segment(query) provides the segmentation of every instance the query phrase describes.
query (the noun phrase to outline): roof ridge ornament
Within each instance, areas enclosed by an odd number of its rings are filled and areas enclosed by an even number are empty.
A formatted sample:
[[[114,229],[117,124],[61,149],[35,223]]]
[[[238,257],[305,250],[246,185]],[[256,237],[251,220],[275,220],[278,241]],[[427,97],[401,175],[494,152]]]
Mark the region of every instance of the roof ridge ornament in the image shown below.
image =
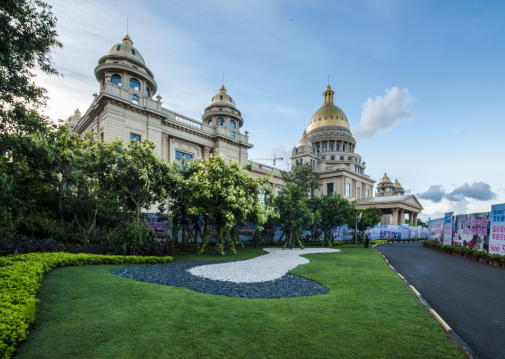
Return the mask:
[[[219,91],[221,93],[226,93],[227,91],[225,87],[223,86],[225,85],[222,85]]]

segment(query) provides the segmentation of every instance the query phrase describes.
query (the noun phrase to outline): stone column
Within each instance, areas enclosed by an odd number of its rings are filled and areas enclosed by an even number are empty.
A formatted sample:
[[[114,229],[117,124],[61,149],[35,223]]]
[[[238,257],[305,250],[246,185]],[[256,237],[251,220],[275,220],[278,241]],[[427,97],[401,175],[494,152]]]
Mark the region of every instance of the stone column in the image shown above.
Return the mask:
[[[202,154],[202,158],[205,159],[209,157],[211,152],[212,148],[207,146],[203,146]]]
[[[393,218],[392,223],[393,221],[393,225],[398,225],[398,214],[399,210],[398,208],[394,208],[392,209],[393,215],[392,213]]]
[[[398,225],[404,224],[405,222],[405,211],[403,209],[399,209],[399,218]]]
[[[417,228],[417,219],[418,213],[416,212],[411,212],[412,216],[412,220],[410,220],[412,226],[416,226]]]

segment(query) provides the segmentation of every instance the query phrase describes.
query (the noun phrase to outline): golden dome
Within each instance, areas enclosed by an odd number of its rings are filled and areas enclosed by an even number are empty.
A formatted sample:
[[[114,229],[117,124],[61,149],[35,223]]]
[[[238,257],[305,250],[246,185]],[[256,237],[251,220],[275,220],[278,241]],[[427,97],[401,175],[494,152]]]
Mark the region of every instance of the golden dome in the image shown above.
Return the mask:
[[[223,85],[220,89],[219,93],[212,97],[210,104],[210,105],[214,104],[223,103],[231,105],[234,107],[236,107],[234,100],[226,93],[227,91]]]
[[[331,86],[328,85],[325,92],[323,93],[324,99],[324,105],[315,112],[310,121],[307,129],[309,133],[315,129],[327,126],[339,126],[344,128],[350,130],[350,125],[346,115],[338,106],[334,105],[333,100],[334,91],[332,91]]]
[[[109,50],[108,55],[123,55],[131,57],[139,61],[143,64],[145,64],[145,62],[143,58],[136,48],[133,47],[133,43],[131,39],[128,35],[127,35],[123,38],[122,43],[118,43],[116,44]]]
[[[391,182],[391,180],[387,175],[387,174],[386,172],[382,178],[381,178],[379,182]]]
[[[394,185],[396,187],[397,187],[401,188],[402,186],[400,182],[399,183],[397,179],[396,178]]]
[[[304,129],[303,137],[302,138],[298,143],[296,147],[298,148],[299,147],[308,146],[312,147],[313,145],[311,141],[308,137],[307,133]]]
[[[74,113],[74,115],[70,116],[66,119],[64,123],[72,128],[76,126],[81,118],[81,114],[79,110],[80,109],[76,109]]]

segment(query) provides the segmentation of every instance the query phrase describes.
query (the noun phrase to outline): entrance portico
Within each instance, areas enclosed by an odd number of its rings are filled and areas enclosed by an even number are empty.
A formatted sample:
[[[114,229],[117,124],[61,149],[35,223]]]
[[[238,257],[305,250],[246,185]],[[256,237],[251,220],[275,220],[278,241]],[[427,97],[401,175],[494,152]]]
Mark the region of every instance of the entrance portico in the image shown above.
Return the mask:
[[[355,205],[355,208],[360,209],[365,209],[373,206],[377,207],[381,210],[383,215],[382,217],[381,224],[391,225],[400,225],[405,223],[405,215],[409,214],[409,222],[411,226],[417,226],[417,219],[418,215],[424,209],[415,196],[416,195],[403,195],[399,196],[376,197],[365,199],[358,199]]]

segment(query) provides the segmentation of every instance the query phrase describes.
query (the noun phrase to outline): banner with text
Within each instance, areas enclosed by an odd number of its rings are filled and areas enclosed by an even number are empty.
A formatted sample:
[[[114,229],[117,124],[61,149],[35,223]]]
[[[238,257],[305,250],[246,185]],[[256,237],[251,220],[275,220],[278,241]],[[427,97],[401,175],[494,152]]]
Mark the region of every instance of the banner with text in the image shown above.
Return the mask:
[[[454,216],[453,226],[452,245],[467,247],[480,251],[488,251],[489,245],[489,212],[482,212],[480,213],[466,214]]]
[[[428,240],[433,241],[440,243],[443,243],[443,234],[444,222],[445,218],[438,218],[440,219],[430,220],[428,226]]]
[[[443,244],[448,245],[452,245],[452,241],[453,217],[454,212],[448,212],[450,213],[445,213],[444,218],[444,231]]]
[[[409,225],[410,224],[402,224],[400,225],[401,233],[401,239],[409,239],[410,234]]]
[[[489,219],[490,225],[489,250],[489,253],[494,254],[498,254],[505,255],[505,204],[501,204],[497,205],[492,205],[491,210],[491,215]]]

